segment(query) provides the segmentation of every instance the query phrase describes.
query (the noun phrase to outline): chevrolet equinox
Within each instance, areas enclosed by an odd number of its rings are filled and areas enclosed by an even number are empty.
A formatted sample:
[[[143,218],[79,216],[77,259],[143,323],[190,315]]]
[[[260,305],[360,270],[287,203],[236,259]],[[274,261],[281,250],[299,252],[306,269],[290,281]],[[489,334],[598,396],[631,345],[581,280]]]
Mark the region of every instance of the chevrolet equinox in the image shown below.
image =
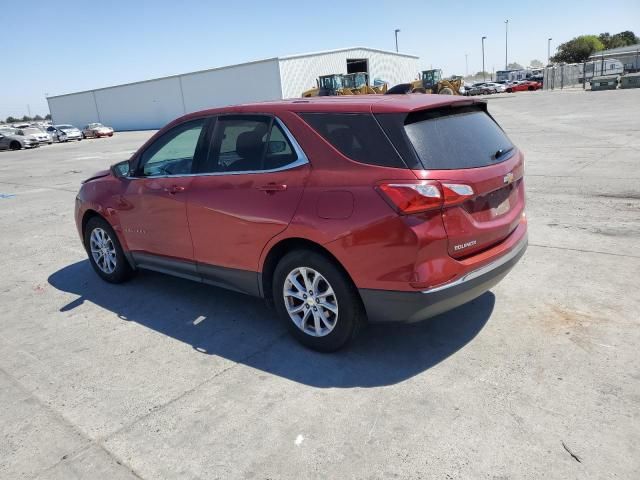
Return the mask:
[[[182,116],[159,131],[130,158],[84,181],[76,200],[75,220],[90,262],[99,276],[112,283],[126,282],[137,269],[150,269],[264,298],[270,301],[292,334],[307,347],[328,352],[344,346],[366,322],[413,322],[432,317],[474,299],[497,284],[524,254],[527,244],[523,156],[489,114],[484,102],[453,96],[414,94],[404,95],[336,97],[268,102],[207,110]]]

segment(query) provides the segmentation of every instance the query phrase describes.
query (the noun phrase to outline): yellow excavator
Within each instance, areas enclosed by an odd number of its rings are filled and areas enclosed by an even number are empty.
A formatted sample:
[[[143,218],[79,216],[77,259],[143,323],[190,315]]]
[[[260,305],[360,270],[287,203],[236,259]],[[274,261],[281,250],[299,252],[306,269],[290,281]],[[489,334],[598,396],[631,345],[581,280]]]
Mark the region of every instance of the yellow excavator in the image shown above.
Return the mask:
[[[461,95],[460,90],[463,84],[462,78],[446,79],[442,79],[442,70],[436,69],[426,70],[421,72],[421,78],[410,83],[396,85],[386,92],[388,94],[423,93],[445,94],[452,95]]]
[[[302,93],[302,98],[318,96],[355,95],[368,94],[382,94],[387,92],[387,83],[371,87],[369,83],[368,73],[363,72],[347,74],[334,74],[321,76],[316,80],[317,86]]]

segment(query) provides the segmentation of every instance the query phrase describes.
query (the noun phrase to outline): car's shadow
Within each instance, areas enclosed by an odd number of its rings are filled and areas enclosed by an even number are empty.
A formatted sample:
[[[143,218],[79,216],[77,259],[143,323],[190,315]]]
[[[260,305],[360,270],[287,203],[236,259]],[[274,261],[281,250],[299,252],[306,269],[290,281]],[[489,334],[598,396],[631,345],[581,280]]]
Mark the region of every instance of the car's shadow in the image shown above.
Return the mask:
[[[463,306],[427,321],[411,325],[371,325],[345,350],[331,354],[320,354],[301,347],[288,334],[273,312],[259,299],[193,282],[150,272],[142,272],[126,284],[112,285],[100,280],[87,261],[80,261],[53,273],[48,280],[56,289],[78,295],[77,299],[59,306],[61,312],[69,311],[88,301],[117,314],[120,321],[133,321],[187,344],[203,354],[216,355],[290,380],[317,387],[371,387],[395,384],[427,370],[456,352],[473,339],[486,323],[493,311],[495,296],[490,292]]]

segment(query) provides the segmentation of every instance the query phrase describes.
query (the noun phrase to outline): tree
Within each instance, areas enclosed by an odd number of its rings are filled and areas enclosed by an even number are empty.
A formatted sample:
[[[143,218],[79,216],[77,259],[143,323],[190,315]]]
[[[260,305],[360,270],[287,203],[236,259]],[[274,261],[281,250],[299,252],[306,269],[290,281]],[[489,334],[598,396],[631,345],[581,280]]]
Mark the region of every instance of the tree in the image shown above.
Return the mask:
[[[512,62],[507,65],[507,70],[521,70],[524,68],[520,64],[516,62]]]
[[[533,68],[543,68],[544,66],[544,65],[540,60],[534,59],[532,61],[531,59],[530,66]]]
[[[32,121],[32,118],[30,116],[24,115],[22,119],[23,122],[27,122]]]
[[[604,50],[605,47],[602,41],[595,35],[584,35],[576,37],[571,40],[560,45],[558,48],[557,54],[552,57],[550,61],[557,63],[580,63],[585,61],[596,51]]]
[[[32,119],[35,121],[41,121],[45,119],[42,116],[38,115],[37,115]]]
[[[6,123],[15,123],[19,121],[19,119],[12,116],[10,116],[6,118]]]
[[[625,31],[612,35],[611,36],[608,32],[602,33],[597,37],[603,44],[605,49],[609,49],[632,45],[640,43],[640,39],[631,31]]]
[[[45,117],[45,120],[49,120],[49,122],[52,118],[51,114],[47,114]]]

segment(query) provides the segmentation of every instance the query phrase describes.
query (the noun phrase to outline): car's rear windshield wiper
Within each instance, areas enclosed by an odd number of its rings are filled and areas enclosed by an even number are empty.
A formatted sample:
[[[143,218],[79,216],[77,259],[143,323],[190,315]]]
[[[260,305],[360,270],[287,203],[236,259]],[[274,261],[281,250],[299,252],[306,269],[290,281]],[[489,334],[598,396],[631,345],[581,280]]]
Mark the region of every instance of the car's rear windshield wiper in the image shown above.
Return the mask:
[[[494,157],[496,160],[510,152],[515,148],[512,145],[511,147],[504,149],[498,149],[494,155]]]

